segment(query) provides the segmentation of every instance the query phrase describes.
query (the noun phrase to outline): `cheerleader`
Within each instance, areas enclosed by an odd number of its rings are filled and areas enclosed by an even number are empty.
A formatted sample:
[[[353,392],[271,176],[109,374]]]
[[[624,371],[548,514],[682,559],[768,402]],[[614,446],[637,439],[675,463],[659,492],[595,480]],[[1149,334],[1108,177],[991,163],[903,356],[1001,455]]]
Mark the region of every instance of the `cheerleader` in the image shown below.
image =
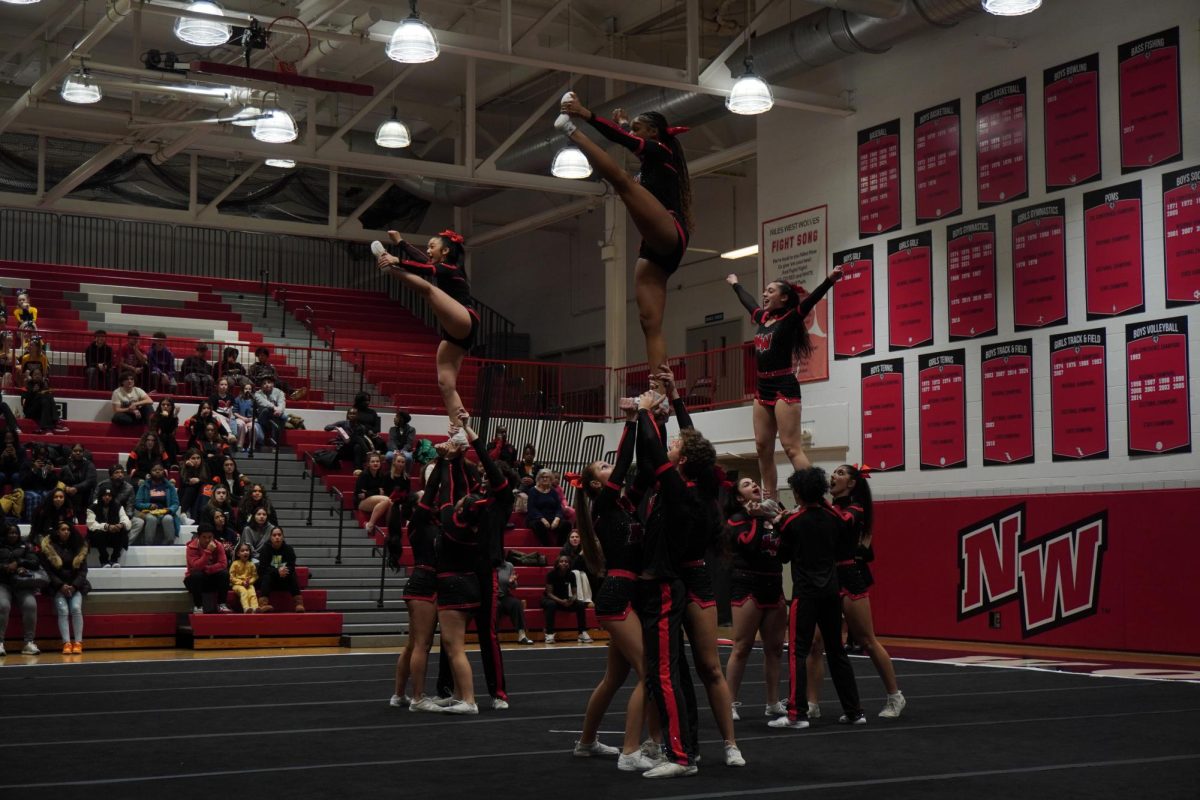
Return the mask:
[[[474,347],[479,321],[465,273],[465,253],[463,236],[451,230],[445,230],[429,239],[424,251],[405,241],[397,231],[387,231],[391,242],[402,250],[403,258],[389,254],[383,246],[373,247],[379,268],[396,274],[400,281],[427,300],[440,324],[442,340],[436,354],[437,381],[451,424],[456,424],[463,404],[457,389],[457,378],[464,358]]]
[[[779,700],[780,665],[788,617],[783,594],[780,536],[776,527],[781,511],[774,501],[763,501],[761,487],[750,478],[741,478],[729,499],[725,532],[727,547],[732,556],[733,568],[732,578],[733,648],[726,666],[726,675],[730,693],[734,700],[733,719],[739,719],[736,701],[748,659],[758,635],[762,638],[767,702],[765,715],[774,718],[787,714],[786,706]]]
[[[596,619],[610,637],[605,674],[589,698],[580,738],[575,744],[573,754],[577,757],[618,756],[618,769],[625,771],[646,771],[656,764],[641,752],[639,744],[645,710],[645,667],[641,622],[632,606],[638,574],[641,570],[640,527],[635,520],[636,510],[622,492],[625,477],[633,459],[637,427],[635,406],[625,408],[627,418],[613,465],[600,460],[590,463],[578,475],[568,474],[567,479],[576,487],[575,506],[583,554],[590,571],[605,576],[595,596]],[[627,704],[624,742],[621,750],[600,743],[596,737],[601,720],[632,668],[639,677]],[[661,740],[657,714],[650,714],[652,739]]]
[[[622,199],[642,239],[634,274],[636,298],[641,326],[645,337],[648,363],[655,366],[667,360],[666,343],[662,331],[668,279],[678,268],[686,251],[692,227],[690,178],[683,149],[676,137],[689,129],[669,126],[663,114],[653,111],[638,115],[631,122],[621,108],[614,111],[616,122],[598,116],[581,104],[573,91],[563,96],[560,114],[553,125],[578,146]],[[641,171],[633,178],[602,148],[580,132],[571,117],[586,120],[606,139],[627,149],[639,159]]]
[[[777,498],[778,477],[775,461],[775,441],[777,436],[794,470],[806,469],[810,463],[802,448],[801,429],[801,393],[794,366],[811,352],[812,346],[805,318],[843,272],[836,266],[826,279],[809,295],[802,288],[780,280],[769,283],[762,295],[762,306],[757,305],[752,295],[741,286],[735,273],[725,278],[759,327],[754,338],[757,374],[756,398],[753,407],[753,426],[764,497]]]

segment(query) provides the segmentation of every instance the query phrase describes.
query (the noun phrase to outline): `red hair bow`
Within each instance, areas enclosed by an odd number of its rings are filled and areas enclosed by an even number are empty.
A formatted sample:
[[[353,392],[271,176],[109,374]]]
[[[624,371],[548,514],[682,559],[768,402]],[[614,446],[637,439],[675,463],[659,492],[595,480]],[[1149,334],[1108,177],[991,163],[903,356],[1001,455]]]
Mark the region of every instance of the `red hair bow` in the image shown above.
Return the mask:
[[[853,465],[858,472],[860,477],[868,479],[870,478],[872,471],[870,467],[865,464],[860,465],[858,464]]]
[[[688,126],[669,126],[666,132],[671,136],[675,137],[688,132],[691,130]]]
[[[563,477],[563,478],[568,484],[577,489],[584,489],[584,483],[581,474],[577,472],[566,472]]]
[[[446,229],[438,234],[438,236],[449,240],[459,245],[464,245],[464,237],[460,234],[450,229]]]
[[[727,488],[731,488],[733,484],[728,478],[726,471],[720,465],[714,465],[713,470],[714,475],[719,486]]]

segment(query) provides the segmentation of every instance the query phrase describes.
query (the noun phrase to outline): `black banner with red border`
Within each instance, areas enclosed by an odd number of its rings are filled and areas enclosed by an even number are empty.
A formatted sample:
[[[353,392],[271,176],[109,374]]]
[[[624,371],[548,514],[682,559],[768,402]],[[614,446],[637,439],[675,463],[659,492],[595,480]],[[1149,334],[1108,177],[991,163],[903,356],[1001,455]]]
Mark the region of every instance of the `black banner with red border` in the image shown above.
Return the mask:
[[[1162,178],[1162,188],[1165,289],[1166,306],[1175,307],[1200,303],[1200,166],[1164,174]]]
[[[965,350],[959,349],[919,356],[918,373],[920,468],[925,470],[967,467],[966,441],[966,367]]]
[[[1036,329],[1068,323],[1066,264],[1065,200],[1060,199],[1033,206],[1014,210],[1012,214],[1012,283],[1014,326],[1017,331]]]
[[[1086,301],[1087,320],[1103,319],[1146,310],[1143,271],[1142,210],[1141,181],[1132,182],[1087,192],[1083,195]]]
[[[984,208],[1028,197],[1026,93],[1026,78],[1013,81],[976,93],[976,161],[978,206]]]
[[[1032,340],[1026,339],[982,347],[981,352],[981,383],[983,438],[983,461],[985,466],[1032,463],[1035,459],[1034,442],[1032,367]]]
[[[995,217],[989,216],[974,221],[948,226],[946,230],[947,284],[949,335],[951,341],[971,339],[995,334],[997,330],[996,244]]]
[[[858,183],[859,237],[866,238],[901,228],[900,138],[900,120],[896,119],[858,132],[857,142],[858,168]]]
[[[862,462],[877,471],[896,471],[905,469],[904,359],[897,359],[861,364],[861,381]]]
[[[918,225],[959,214],[962,210],[961,137],[961,101],[957,99],[917,112],[914,116],[914,180],[916,196],[916,220]]]
[[[833,255],[833,265],[842,267],[843,275],[833,286],[833,339],[835,361],[871,355],[875,352],[874,290],[874,245],[867,244],[861,247],[838,252]]]
[[[1109,456],[1108,437],[1106,336],[1104,328],[1053,335],[1050,339],[1050,388],[1052,453],[1054,461],[1075,461],[1091,459],[1105,459]]]
[[[1188,340],[1188,317],[1177,317],[1151,322],[1130,323],[1126,325],[1126,347],[1128,408],[1127,419],[1129,456],[1191,452]]]
[[[888,306],[889,350],[911,349],[931,344],[933,340],[932,285],[932,236],[929,230],[887,241],[888,263]]]
[[[1182,159],[1182,130],[1179,31],[1177,27],[1121,44],[1118,50],[1119,72],[1120,161],[1123,174]]]
[[[1091,55],[1044,70],[1043,75],[1044,137],[1046,189],[1048,193],[1100,180],[1102,176],[1101,151],[1099,54]]]

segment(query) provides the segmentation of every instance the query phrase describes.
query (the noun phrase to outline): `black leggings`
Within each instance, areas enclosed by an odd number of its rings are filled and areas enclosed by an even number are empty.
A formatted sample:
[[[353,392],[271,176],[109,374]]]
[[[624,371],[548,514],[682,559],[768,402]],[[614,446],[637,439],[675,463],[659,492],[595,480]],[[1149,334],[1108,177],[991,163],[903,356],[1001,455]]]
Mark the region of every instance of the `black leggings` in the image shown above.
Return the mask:
[[[542,607],[544,612],[545,626],[545,634],[555,634],[555,618],[558,611],[572,612],[576,615],[577,625],[577,630],[581,633],[586,630],[586,605],[577,599],[567,606],[561,606],[551,598],[543,596],[542,601]]]
[[[790,691],[788,709],[789,718],[793,721],[807,717],[807,682],[806,659],[810,651],[815,629],[820,628],[830,674],[845,714],[852,718],[862,714],[854,672],[844,648],[841,636],[842,620],[842,601],[839,594],[819,597],[800,597],[792,599],[790,611],[789,662]]]
[[[635,599],[637,612],[642,623],[646,689],[659,714],[663,730],[663,752],[674,764],[689,765],[696,752],[696,730],[697,714],[695,694],[683,647],[683,621],[687,603],[686,590],[680,579],[666,580],[638,580]]]
[[[98,553],[101,564],[115,563],[119,561],[121,552],[129,547],[129,532],[125,528],[115,533],[94,530],[89,532],[89,540]],[[108,552],[111,547],[112,551],[111,559]]]
[[[476,572],[480,589],[480,602],[478,607],[470,610],[475,622],[487,688],[491,697],[507,700],[506,685],[503,660],[497,634],[496,615],[498,588],[495,569]],[[453,675],[444,647],[439,658],[438,695],[449,698],[453,693]]]
[[[290,569],[287,576],[281,576],[276,568],[264,567],[260,563],[259,567],[262,571],[259,585],[262,594],[269,597],[271,591],[286,591],[293,597],[301,596],[301,593],[295,571]]]
[[[195,607],[205,606],[205,613],[216,610],[204,605],[204,594],[209,593],[215,593],[218,605],[225,603],[230,586],[229,575],[227,571],[214,573],[196,573],[186,576],[184,580],[185,586],[192,594]]]

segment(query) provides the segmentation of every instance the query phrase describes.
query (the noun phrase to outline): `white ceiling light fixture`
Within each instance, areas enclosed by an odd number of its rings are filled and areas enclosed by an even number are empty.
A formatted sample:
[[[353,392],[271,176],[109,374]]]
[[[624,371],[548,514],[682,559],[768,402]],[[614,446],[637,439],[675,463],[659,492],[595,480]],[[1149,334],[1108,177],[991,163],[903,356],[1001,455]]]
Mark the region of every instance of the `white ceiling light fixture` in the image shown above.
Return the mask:
[[[744,61],[746,71],[737,79],[726,100],[726,106],[729,111],[741,115],[755,115],[764,113],[770,110],[774,104],[773,96],[770,88],[765,81],[753,71],[753,56],[747,55]]]
[[[1018,16],[1032,13],[1041,7],[1043,0],[983,0],[982,6],[985,11],[991,14],[1001,16]]]
[[[417,0],[410,0],[410,16],[400,22],[393,33],[386,47],[386,54],[392,60],[403,63],[426,63],[437,58],[440,51],[439,44],[432,28],[420,18],[417,9]]]
[[[583,152],[575,146],[567,146],[560,150],[556,155],[552,163],[551,172],[554,177],[577,180],[589,177],[592,173],[592,167]]]
[[[757,255],[759,251],[759,244],[752,245],[736,249],[721,253],[720,258],[728,260],[734,260]]]
[[[392,107],[392,117],[380,124],[375,135],[375,141],[377,145],[384,148],[393,149],[408,147],[411,143],[410,131],[404,123],[398,120],[396,107]]]
[[[186,43],[199,47],[216,47],[229,41],[232,35],[232,27],[228,24],[213,20],[182,17],[175,22],[174,31],[177,38]],[[224,10],[213,0],[198,0],[188,5],[187,12],[224,16]]]
[[[263,111],[264,116],[255,122],[252,131],[252,136],[257,140],[268,143],[287,143],[296,140],[298,134],[294,118],[288,112],[276,107],[272,107]]]
[[[62,84],[60,93],[63,100],[75,104],[93,104],[102,99],[103,93],[101,88],[81,66],[77,72],[69,74]]]
[[[276,158],[265,159],[264,163],[266,166],[284,169],[290,169],[296,167],[296,162],[292,159]]]
[[[231,124],[238,127],[252,127],[256,125],[260,116],[264,113],[261,108],[249,104],[242,107],[236,114]]]
[[[40,0],[0,0],[0,2],[7,3],[13,5],[31,5],[40,2]]]

